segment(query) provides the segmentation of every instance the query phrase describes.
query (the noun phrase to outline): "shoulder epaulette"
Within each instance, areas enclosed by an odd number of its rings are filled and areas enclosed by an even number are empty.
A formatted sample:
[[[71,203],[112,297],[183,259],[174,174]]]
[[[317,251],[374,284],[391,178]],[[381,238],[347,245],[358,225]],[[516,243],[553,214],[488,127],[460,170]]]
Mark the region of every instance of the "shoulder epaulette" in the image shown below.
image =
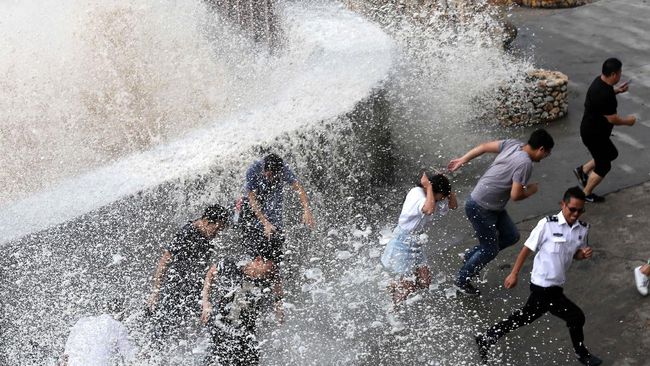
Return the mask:
[[[579,224],[583,226],[584,227],[588,228],[590,227],[590,223],[589,225],[588,223],[581,220],[578,220]]]
[[[549,215],[551,216],[547,216],[546,219],[549,222],[558,222],[559,219],[558,219],[557,215]]]

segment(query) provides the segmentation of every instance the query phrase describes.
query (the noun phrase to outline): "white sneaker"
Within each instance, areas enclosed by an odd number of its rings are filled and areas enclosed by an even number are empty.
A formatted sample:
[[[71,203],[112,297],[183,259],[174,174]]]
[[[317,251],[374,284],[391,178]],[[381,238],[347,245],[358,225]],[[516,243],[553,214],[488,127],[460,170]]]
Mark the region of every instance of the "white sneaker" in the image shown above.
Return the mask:
[[[634,270],[636,287],[640,294],[644,296],[648,295],[648,290],[650,279],[640,271],[641,267],[641,266],[634,268]]]

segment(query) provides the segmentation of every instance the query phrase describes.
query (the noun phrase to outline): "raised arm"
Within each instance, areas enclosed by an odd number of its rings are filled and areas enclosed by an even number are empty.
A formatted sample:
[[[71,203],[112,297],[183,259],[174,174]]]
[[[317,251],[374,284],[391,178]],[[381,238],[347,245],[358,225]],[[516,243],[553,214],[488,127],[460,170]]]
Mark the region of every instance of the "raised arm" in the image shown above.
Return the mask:
[[[475,147],[470,150],[464,155],[462,157],[451,160],[448,165],[448,169],[453,172],[465,164],[473,159],[486,153],[499,153],[500,149],[501,141],[494,141],[483,143]]]
[[[449,198],[449,208],[452,209],[457,209],[458,207],[458,203],[456,195],[454,191],[451,191],[448,200]]]
[[[504,282],[504,286],[509,289],[514,288],[517,284],[518,279],[518,275],[521,269],[527,258],[532,251],[527,246],[523,246],[520,252],[510,273],[506,278]]]
[[[213,280],[217,273],[217,268],[215,264],[212,264],[209,268],[206,275],[202,292],[202,306],[201,323],[206,324],[209,319],[213,309],[212,304],[210,300],[210,291]]]
[[[155,271],[154,278],[153,289],[148,301],[148,304],[150,311],[154,311],[159,298],[160,289],[162,280],[167,270],[169,264],[172,258],[172,254],[168,250],[164,250],[163,254],[160,259],[157,266]]]
[[[431,183],[428,178],[425,171],[423,173],[420,182],[421,183],[426,195],[425,202],[421,210],[423,214],[427,215],[431,215],[435,210],[436,206],[435,201],[435,197]]]
[[[297,192],[303,209],[303,223],[307,225],[313,229],[315,226],[315,222],[309,205],[309,201],[308,196],[300,182],[296,180],[291,185],[293,190]]]

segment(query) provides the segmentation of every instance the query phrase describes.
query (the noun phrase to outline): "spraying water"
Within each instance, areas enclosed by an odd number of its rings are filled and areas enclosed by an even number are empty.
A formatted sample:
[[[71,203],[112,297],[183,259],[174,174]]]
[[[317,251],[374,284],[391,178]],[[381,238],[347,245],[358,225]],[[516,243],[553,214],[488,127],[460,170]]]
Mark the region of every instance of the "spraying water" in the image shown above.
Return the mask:
[[[260,330],[263,364],[473,364],[471,345],[472,324],[480,307],[457,302],[450,287],[449,257],[433,263],[434,285],[411,299],[400,311],[394,311],[384,290],[390,278],[378,263],[386,231],[392,227],[407,187],[405,178],[387,189],[356,191],[370,179],[362,168],[374,151],[364,151],[350,135],[349,120],[340,118],[379,86],[386,90],[394,155],[398,158],[398,176],[407,177],[416,165],[443,165],[443,158],[486,136],[467,136],[482,130],[475,122],[483,113],[484,94],[530,65],[507,56],[497,39],[484,31],[496,21],[484,8],[465,8],[466,19],[449,19],[449,12],[432,13],[426,21],[415,21],[388,7],[366,1],[363,12],[384,30],[332,1],[283,4],[278,11],[285,39],[280,54],[270,54],[264,45],[254,44],[200,2],[183,1],[172,4],[113,2],[71,2],[53,8],[31,2],[3,3],[1,27],[9,36],[1,41],[13,56],[0,59],[1,82],[14,91],[0,98],[3,131],[3,197],[2,241],[11,254],[3,263],[3,311],[1,360],[11,364],[55,364],[70,325],[82,315],[96,311],[96,304],[111,294],[129,291],[131,317],[125,321],[140,345],[147,348],[147,336],[138,311],[150,288],[150,276],[161,241],[168,240],[176,226],[205,203],[232,199],[247,165],[258,153],[254,147],[270,143],[288,156],[307,187],[313,187],[312,197],[319,220],[319,230],[309,235],[295,228],[289,230],[286,279],[288,322],[279,328],[271,321],[263,321]],[[199,364],[205,350],[205,337],[199,330],[165,355],[164,363],[184,365]],[[430,259],[465,235],[442,227],[456,225],[453,217],[437,224],[428,249]],[[59,224],[45,235],[20,236]],[[161,359],[141,357],[139,364],[161,364]],[[132,197],[143,190],[145,198]]]

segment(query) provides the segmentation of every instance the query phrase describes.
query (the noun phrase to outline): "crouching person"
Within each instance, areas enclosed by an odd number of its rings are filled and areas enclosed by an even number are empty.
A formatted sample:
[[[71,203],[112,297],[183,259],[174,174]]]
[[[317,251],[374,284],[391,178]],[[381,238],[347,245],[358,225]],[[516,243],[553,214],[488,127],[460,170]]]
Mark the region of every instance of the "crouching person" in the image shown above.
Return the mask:
[[[210,327],[212,338],[211,348],[204,363],[209,366],[248,365],[258,365],[259,359],[258,342],[256,336],[256,321],[262,311],[271,307],[271,303],[275,302],[275,309],[282,309],[282,295],[278,280],[277,270],[273,262],[258,256],[252,260],[237,261],[233,258],[225,258],[217,264],[210,267],[206,276],[202,294],[202,310],[201,321]],[[279,310],[276,315],[281,322],[283,315]]]

